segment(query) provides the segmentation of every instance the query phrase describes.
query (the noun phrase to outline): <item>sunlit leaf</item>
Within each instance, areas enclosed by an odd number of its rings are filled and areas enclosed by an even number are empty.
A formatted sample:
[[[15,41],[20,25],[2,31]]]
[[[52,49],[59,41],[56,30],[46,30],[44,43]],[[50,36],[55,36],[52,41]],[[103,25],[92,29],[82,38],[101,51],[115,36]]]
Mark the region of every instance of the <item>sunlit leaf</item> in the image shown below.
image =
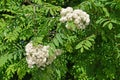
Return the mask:
[[[112,22],[111,24],[110,22],[108,26],[108,27],[110,31],[113,27]]]
[[[85,52],[84,51],[84,48],[83,47],[80,49],[81,53]]]
[[[82,47],[83,45],[83,43],[81,42],[77,44],[75,48],[76,49],[78,49]]]

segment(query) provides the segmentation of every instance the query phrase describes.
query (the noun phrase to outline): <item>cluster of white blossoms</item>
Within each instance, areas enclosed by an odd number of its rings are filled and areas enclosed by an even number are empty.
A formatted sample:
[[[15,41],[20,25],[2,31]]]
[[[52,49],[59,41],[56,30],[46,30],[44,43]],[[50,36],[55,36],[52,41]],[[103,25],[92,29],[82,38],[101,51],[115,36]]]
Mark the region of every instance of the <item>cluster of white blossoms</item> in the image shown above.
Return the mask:
[[[34,64],[35,65],[38,67],[45,67],[47,65],[51,64],[56,57],[56,56],[61,54],[61,53],[58,48],[58,51],[56,48],[55,52],[56,53],[52,56],[49,55],[49,48],[51,47],[47,46],[40,45],[36,46],[33,46],[33,43],[31,42],[29,43],[25,46],[26,56],[26,60],[28,64],[29,69],[30,68],[33,68]]]
[[[79,9],[73,10],[73,8],[72,7],[68,7],[66,8],[62,8],[61,13],[60,11],[61,16],[60,21],[64,23],[66,22],[73,21],[77,28],[80,29],[85,29],[86,26],[89,25],[90,21],[89,15],[85,12],[84,11]],[[70,29],[70,25],[66,24],[66,28]]]

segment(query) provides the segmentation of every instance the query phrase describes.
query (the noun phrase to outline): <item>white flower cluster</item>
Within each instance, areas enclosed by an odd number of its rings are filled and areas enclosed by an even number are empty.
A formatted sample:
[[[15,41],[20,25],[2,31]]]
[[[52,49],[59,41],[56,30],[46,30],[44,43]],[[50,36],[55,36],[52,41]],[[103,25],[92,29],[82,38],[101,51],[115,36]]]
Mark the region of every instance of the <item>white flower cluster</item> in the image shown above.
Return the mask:
[[[79,9],[73,10],[73,8],[72,7],[68,7],[66,8],[62,8],[61,12],[61,16],[62,16],[60,19],[61,22],[65,23],[66,22],[73,21],[77,28],[80,29],[85,29],[86,26],[89,25],[90,21],[89,15],[85,12],[84,11]],[[71,27],[67,24],[66,23],[66,28],[71,29],[68,27]]]
[[[51,47],[47,46],[40,45],[36,46],[33,46],[33,43],[31,42],[29,43],[25,46],[26,56],[26,60],[28,64],[29,69],[30,68],[33,68],[33,65],[36,65],[38,67],[45,67],[47,65],[51,64],[56,57],[56,56],[61,54],[62,53],[58,50],[59,51],[55,50],[58,51],[54,53],[56,54],[52,56],[49,55],[49,48]]]

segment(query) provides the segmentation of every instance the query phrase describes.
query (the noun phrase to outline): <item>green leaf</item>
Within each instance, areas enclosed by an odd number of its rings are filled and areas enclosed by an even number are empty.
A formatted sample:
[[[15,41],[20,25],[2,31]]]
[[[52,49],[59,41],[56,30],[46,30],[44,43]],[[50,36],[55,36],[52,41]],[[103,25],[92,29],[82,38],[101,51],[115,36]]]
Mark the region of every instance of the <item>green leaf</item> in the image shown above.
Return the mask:
[[[94,41],[94,39],[92,38],[87,39],[90,41]]]
[[[101,18],[95,22],[98,24],[102,24],[104,22],[108,20],[109,19]]]
[[[84,44],[86,45],[84,46],[91,47],[92,45],[92,43],[90,41],[86,40]]]
[[[71,53],[73,50],[72,46],[68,43],[65,45],[67,51]]]
[[[35,2],[36,3],[41,5],[42,4],[42,0],[34,0]]]
[[[12,64],[10,65],[9,65],[6,71],[7,76],[5,76],[9,78],[13,76],[14,73],[15,75],[16,69],[15,65],[17,64]]]
[[[60,33],[60,35],[63,39],[67,39],[67,38],[64,34]]]
[[[49,51],[49,55],[53,55],[54,51],[56,48],[54,44],[55,43],[49,43],[50,48]]]
[[[63,40],[61,38],[60,34],[56,34],[56,39],[60,42],[58,43],[63,44]]]
[[[111,22],[112,23],[120,25],[120,21],[115,19],[112,19]]]
[[[106,21],[106,23],[105,21],[102,27],[105,27],[108,23],[109,25],[110,21]]]
[[[49,45],[50,45],[52,50],[55,50],[56,49],[54,43],[50,43]]]
[[[83,47],[87,50],[89,50],[89,47],[84,45]]]
[[[105,12],[105,16],[108,16],[109,18],[110,15],[107,9],[108,8],[103,7],[103,11]]]
[[[52,9],[49,10],[51,15],[54,16],[54,13]]]
[[[112,22],[111,24],[110,22],[108,26],[108,27],[110,31],[113,27]]]
[[[76,29],[76,25],[71,21],[67,22],[68,25],[70,30],[71,30],[75,31]]]
[[[17,73],[20,80],[25,76],[26,72],[27,71],[23,68],[18,68]]]
[[[83,46],[83,42],[81,42],[76,45],[75,49],[79,49]]]
[[[83,47],[80,49],[81,53],[85,52],[84,51],[84,48]]]
[[[59,43],[57,39],[55,38],[54,37],[53,42],[58,48],[59,44]]]
[[[94,34],[89,37],[86,39],[93,42],[95,38],[95,35]]]
[[[12,59],[13,58],[13,54],[7,54],[0,56],[0,67],[4,65],[7,61]]]
[[[120,32],[119,34],[115,35],[116,38],[120,38]]]
[[[42,43],[42,41],[44,37],[42,34],[40,37],[35,37],[33,41],[34,42],[36,43],[34,44],[38,44]]]

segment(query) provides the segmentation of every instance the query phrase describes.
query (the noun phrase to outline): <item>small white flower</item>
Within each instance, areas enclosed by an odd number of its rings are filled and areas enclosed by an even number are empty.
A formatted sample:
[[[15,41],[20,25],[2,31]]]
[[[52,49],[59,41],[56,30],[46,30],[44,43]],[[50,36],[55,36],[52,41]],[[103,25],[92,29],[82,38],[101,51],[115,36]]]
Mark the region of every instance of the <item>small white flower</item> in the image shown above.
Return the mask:
[[[66,16],[67,13],[72,13],[73,12],[73,8],[71,7],[67,7],[66,9],[62,8],[60,13],[62,17],[63,16]]]
[[[86,17],[82,17],[82,19],[85,23],[87,19]]]
[[[63,8],[62,7],[60,14],[62,15],[60,16],[65,16],[67,14],[67,10]]]
[[[72,17],[73,17],[72,13],[68,13],[66,16],[68,21],[72,21]]]
[[[80,20],[79,19],[75,19],[74,22],[75,24],[79,24],[80,22]]]
[[[80,15],[83,11],[79,9],[77,9],[72,12],[75,14]]]
[[[74,19],[78,18],[79,16],[77,14],[73,13],[72,14]]]
[[[88,14],[85,15],[87,16],[85,17],[90,18]]]
[[[73,8],[72,7],[68,7],[65,9],[69,12],[67,13],[72,13],[73,12]]]
[[[31,42],[29,43],[25,46],[25,51],[27,52],[31,52],[31,50],[33,47],[31,46],[33,46]]]
[[[48,51],[49,47],[50,46],[43,46],[42,50],[44,51]]]
[[[81,15],[86,16],[88,14],[86,12],[82,12]]]
[[[47,59],[45,57],[43,60],[43,63],[46,63]]]
[[[26,58],[27,63],[33,65],[36,63],[31,59],[33,58]]]
[[[86,24],[87,25],[89,25],[90,21],[89,17],[88,19],[87,17]]]
[[[63,23],[67,21],[67,17],[61,17],[60,20],[60,22],[64,22]]]
[[[77,28],[80,29],[85,29],[86,26],[82,23],[81,23],[79,24],[78,24]]]
[[[26,52],[26,60],[29,68],[33,68],[33,65],[35,65],[39,67],[44,67],[49,64],[53,62],[53,60],[57,57],[55,56],[60,54],[61,53],[56,53],[56,55],[52,56],[51,60],[49,57],[50,57],[49,54],[49,48],[51,47],[47,46],[40,45],[36,46],[33,46],[32,42],[31,42],[29,43],[25,46]],[[29,51],[29,49],[32,49],[32,51]]]

